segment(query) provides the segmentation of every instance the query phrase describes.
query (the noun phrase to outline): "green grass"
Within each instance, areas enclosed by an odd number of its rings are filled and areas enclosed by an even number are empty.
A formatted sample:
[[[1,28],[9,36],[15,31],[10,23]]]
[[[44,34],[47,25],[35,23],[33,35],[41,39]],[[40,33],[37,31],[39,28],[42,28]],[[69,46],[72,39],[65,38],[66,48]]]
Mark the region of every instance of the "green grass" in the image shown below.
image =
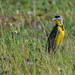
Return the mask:
[[[34,6],[34,0],[13,0],[4,0],[0,1],[0,75],[75,75],[75,16],[75,4],[74,0],[39,0],[35,0],[35,4],[36,3]],[[61,47],[57,49],[55,56],[54,57],[51,53],[50,55],[45,51],[45,47],[47,42],[47,39],[52,29],[55,24],[56,23],[51,20],[54,17],[53,14],[60,14],[62,15],[64,19],[65,35],[63,43]],[[33,12],[33,14],[32,15],[28,15],[28,12]]]

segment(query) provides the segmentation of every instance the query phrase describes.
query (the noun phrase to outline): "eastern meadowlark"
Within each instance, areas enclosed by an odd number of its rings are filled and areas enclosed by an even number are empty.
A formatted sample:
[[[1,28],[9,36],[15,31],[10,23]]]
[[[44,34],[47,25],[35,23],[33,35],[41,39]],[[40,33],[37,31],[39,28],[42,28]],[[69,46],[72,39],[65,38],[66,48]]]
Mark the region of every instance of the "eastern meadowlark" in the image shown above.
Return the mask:
[[[63,19],[61,15],[55,15],[55,18],[51,19],[56,21],[56,25],[55,25],[48,38],[47,44],[47,48],[48,52],[52,52],[51,51],[55,53],[56,53],[56,47],[57,49],[58,45],[61,45],[63,41],[64,35],[65,30],[63,24]]]

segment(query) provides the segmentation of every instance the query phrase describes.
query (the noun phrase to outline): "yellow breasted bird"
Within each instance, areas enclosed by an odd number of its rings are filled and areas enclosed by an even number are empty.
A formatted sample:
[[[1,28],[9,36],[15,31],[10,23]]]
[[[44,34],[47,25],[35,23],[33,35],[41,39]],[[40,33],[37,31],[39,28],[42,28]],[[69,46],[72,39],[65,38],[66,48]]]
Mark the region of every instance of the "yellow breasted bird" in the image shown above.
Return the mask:
[[[65,30],[63,24],[63,19],[61,15],[55,15],[55,18],[51,19],[56,21],[56,24],[50,34],[48,38],[47,44],[47,48],[48,52],[54,51],[52,52],[56,53],[56,49],[58,46],[59,45],[60,46],[62,44],[64,36]]]

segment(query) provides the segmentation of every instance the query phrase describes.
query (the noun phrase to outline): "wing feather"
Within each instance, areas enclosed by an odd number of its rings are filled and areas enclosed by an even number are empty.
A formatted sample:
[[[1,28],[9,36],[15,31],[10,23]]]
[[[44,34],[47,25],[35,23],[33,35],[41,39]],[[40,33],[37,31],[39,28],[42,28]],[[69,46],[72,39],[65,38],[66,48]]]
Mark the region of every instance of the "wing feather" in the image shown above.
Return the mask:
[[[58,29],[57,31],[58,25],[54,25],[56,26],[52,29],[52,31],[49,36],[48,38],[47,45],[48,52],[50,52],[52,50],[53,50],[53,52],[56,47],[55,39],[58,33]]]

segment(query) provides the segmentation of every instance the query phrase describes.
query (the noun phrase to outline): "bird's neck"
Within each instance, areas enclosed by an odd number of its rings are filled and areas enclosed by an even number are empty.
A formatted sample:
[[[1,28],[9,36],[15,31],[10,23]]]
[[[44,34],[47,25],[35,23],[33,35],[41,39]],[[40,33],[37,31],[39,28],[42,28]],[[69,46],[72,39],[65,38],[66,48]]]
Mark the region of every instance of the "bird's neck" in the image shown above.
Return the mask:
[[[56,24],[59,25],[63,25],[63,22],[58,20],[56,20]]]

